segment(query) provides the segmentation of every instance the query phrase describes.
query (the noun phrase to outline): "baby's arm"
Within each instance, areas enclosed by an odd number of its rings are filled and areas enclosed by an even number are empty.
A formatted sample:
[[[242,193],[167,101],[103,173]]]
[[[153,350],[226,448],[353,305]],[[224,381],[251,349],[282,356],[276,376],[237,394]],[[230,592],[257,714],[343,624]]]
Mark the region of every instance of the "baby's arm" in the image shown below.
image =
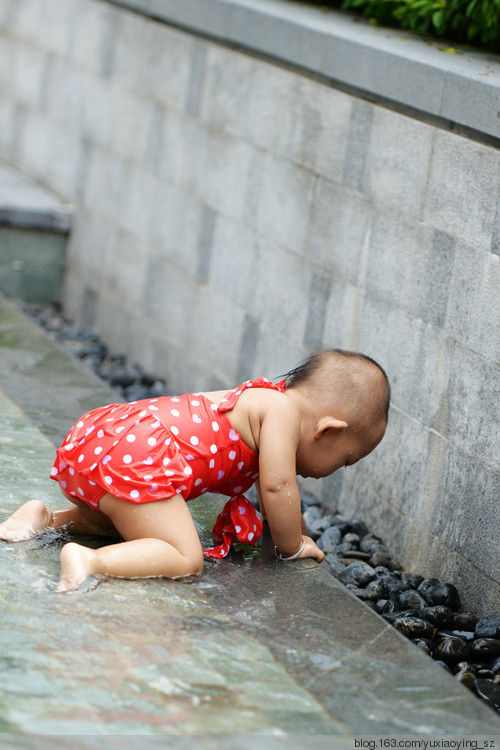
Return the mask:
[[[267,520],[260,487],[260,479],[256,479],[255,487],[259,504],[259,509],[263,520],[265,521]],[[303,535],[307,535],[307,528],[303,517],[301,514],[301,529]]]
[[[284,399],[274,401],[273,407],[266,410],[262,420],[259,439],[259,468],[260,500],[268,522],[274,543],[284,558],[294,556],[300,549],[304,541],[304,547],[299,557],[312,557],[319,562],[323,559],[324,554],[309,537],[305,536],[305,526],[302,519],[300,497],[296,479],[296,454],[299,437],[300,421],[293,405]]]

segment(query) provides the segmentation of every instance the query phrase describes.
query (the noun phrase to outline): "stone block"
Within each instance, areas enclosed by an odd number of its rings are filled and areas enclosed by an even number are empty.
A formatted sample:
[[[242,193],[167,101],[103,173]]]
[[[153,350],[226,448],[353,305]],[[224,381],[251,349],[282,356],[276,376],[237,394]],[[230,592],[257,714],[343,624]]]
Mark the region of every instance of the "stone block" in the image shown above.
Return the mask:
[[[2,96],[7,96],[12,84],[13,71],[15,71],[17,66],[17,58],[19,54],[20,45],[15,40],[8,36],[0,25],[0,92],[2,92]]]
[[[493,472],[486,462],[482,461],[480,456],[457,450],[451,443],[440,470],[440,479],[433,508],[430,530],[445,544],[485,573],[499,584],[500,554],[497,542],[500,531],[500,524],[498,510],[498,498],[500,490],[500,474]]]
[[[253,123],[247,128],[249,98],[252,92],[255,73],[254,67],[255,63],[246,56],[238,53],[231,52],[221,47],[210,45],[207,51],[205,66],[205,78],[200,102],[199,115],[200,119],[214,128],[241,137],[249,130],[253,131]]]
[[[325,326],[325,321],[328,304],[331,291],[332,281],[329,274],[325,274],[325,271],[314,270],[311,276],[311,283],[309,291],[307,306],[308,308],[304,336],[304,342],[307,347],[313,351],[321,348]]]
[[[500,158],[497,152],[486,146],[446,132],[436,131],[424,217],[426,223],[452,235],[476,247],[490,247],[493,233],[497,207],[498,185],[498,167]]]
[[[90,147],[88,154],[87,172],[83,192],[82,200],[84,207],[94,210],[110,219],[119,223],[121,219],[124,200],[123,191],[127,176],[127,167],[121,159],[97,147]]]
[[[193,278],[177,265],[168,260],[150,257],[145,280],[141,310],[144,319],[154,331],[161,328],[165,340],[181,347],[185,347],[185,351],[192,351],[193,347],[197,300],[199,292],[199,288]]]
[[[117,91],[109,80],[101,77],[90,71],[82,77],[82,85],[81,94],[84,104],[80,126],[83,137],[105,150],[112,150],[115,142],[117,124],[116,105]]]
[[[190,57],[195,42],[191,36],[138,15],[122,12],[116,32],[115,51],[110,73],[127,88],[147,98],[152,97],[179,110],[183,110],[189,79],[189,65],[185,63]]]
[[[258,281],[257,275],[259,244],[258,238],[252,230],[240,223],[222,215],[218,215],[213,238],[209,282],[213,289],[244,308],[249,308],[255,293],[255,288]]]
[[[368,201],[362,196],[331,181],[318,177],[315,183],[307,239],[303,251],[305,256],[319,265],[352,284],[358,284],[364,267],[361,261],[363,250],[370,235],[370,230],[372,209]]]
[[[198,40],[194,42],[191,55],[189,79],[187,83],[186,96],[184,110],[189,116],[196,116],[199,114],[201,101],[206,74],[207,43]]]
[[[119,226],[132,234],[144,243],[148,242],[149,237],[153,203],[158,189],[158,182],[154,176],[139,167],[128,169],[122,192],[122,203],[119,217],[115,217]]]
[[[317,134],[308,136],[316,143],[316,161],[313,170],[320,175],[338,183],[342,182],[350,132],[350,124],[352,115],[353,101],[352,97],[334,88],[329,88],[321,84],[317,84],[318,107],[320,115],[320,124]]]
[[[264,319],[260,321],[254,360],[249,373],[239,373],[245,378],[264,376],[272,379],[279,378],[298,365],[309,353],[302,344],[295,336],[293,330],[287,335],[277,330],[272,321]]]
[[[357,351],[361,348],[361,329],[364,298],[364,290],[332,274],[330,295],[325,313],[325,318],[323,334],[323,347],[328,348],[342,348]]]
[[[447,335],[490,361],[500,361],[500,334],[498,324],[500,317],[500,257],[496,254],[485,252],[464,243],[457,243],[447,311],[446,326]]]
[[[10,82],[15,91],[16,97],[20,101],[37,110],[43,108],[47,93],[47,77],[49,66],[49,57],[36,48],[19,44],[16,49],[15,65],[8,68],[10,75],[14,72],[14,80]]]
[[[238,218],[242,216],[244,210],[245,190],[245,177],[248,172],[250,161],[252,157],[252,148],[247,144],[224,134],[211,131],[207,131],[195,191],[201,200],[218,211],[234,218]]]
[[[434,136],[434,129],[429,125],[379,107],[374,107],[369,144],[366,156],[363,184],[363,190],[375,206],[382,205],[418,219],[422,217]]]
[[[146,248],[130,233],[119,231],[101,248],[101,256],[102,292],[111,294],[120,301],[122,305],[128,306],[133,310],[139,309],[144,295],[147,270],[149,261]]]
[[[255,270],[253,295],[249,302],[248,311],[256,318],[266,322],[276,331],[286,335],[298,342],[303,341],[308,313],[309,297],[313,272],[309,264],[302,258],[276,244],[260,238],[255,251]]]
[[[83,94],[84,88],[85,71],[70,61],[51,56],[47,77],[47,91],[45,112],[49,119],[70,129],[78,131],[83,118],[84,106]]]
[[[421,223],[406,221],[402,215],[395,216],[392,212],[380,210],[375,216],[370,241],[366,280],[367,288],[371,293],[380,295],[392,305],[420,318],[426,323],[438,328],[443,325],[445,317],[454,258],[454,243],[452,239],[443,235],[436,236],[432,229]]]
[[[17,163],[24,166],[43,180],[49,169],[49,159],[51,136],[51,124],[46,118],[31,110],[23,107],[17,107],[15,111],[12,126],[14,131],[13,135],[12,150],[15,155]]]
[[[79,2],[75,10],[73,30],[71,43],[72,47],[72,57],[78,64],[90,69],[96,74],[107,74],[109,67],[109,61],[112,56],[118,16],[116,9],[106,3],[99,3],[91,2],[83,3]]]
[[[449,399],[449,438],[457,448],[493,467],[500,468],[500,451],[498,441],[498,422],[494,406],[500,402],[500,365],[456,344],[451,364],[453,376],[450,380]]]
[[[201,287],[198,292],[196,300],[191,300],[191,306],[194,310],[194,316],[192,334],[193,356],[197,362],[208,370],[222,382],[236,382],[238,366],[238,355],[243,328],[245,314],[244,310],[223,296],[216,293],[207,287]]]
[[[185,193],[162,181],[158,181],[152,196],[148,244],[150,254],[155,257],[168,259],[184,270],[195,279],[200,260],[199,253],[202,223],[201,219],[203,208],[202,204],[194,197]]]
[[[347,141],[343,175],[343,183],[353,190],[359,191],[363,189],[367,157],[369,152],[371,131],[374,110],[374,106],[370,103],[362,100],[354,100],[350,116],[349,136]]]
[[[81,165],[83,144],[79,133],[73,129],[69,129],[57,123],[53,123],[50,129],[49,141],[47,145],[48,149],[47,172],[41,177],[63,196],[74,196],[77,191],[81,177]]]
[[[312,173],[287,161],[269,157],[262,179],[261,186],[262,190],[257,211],[257,230],[269,239],[299,253],[305,253],[306,240],[309,218],[309,210],[313,195],[314,177]]]
[[[463,71],[449,72],[446,77],[443,92],[442,109],[447,118],[495,137],[500,137],[500,121],[492,110],[491,102],[498,99],[498,81],[490,61],[486,56],[483,64],[479,63],[483,70],[479,75],[464,75]]]
[[[116,256],[119,251],[114,248],[116,237],[113,227],[96,212],[92,210],[88,212],[83,210],[76,212],[70,237],[68,249],[68,269],[76,268],[83,279],[91,280],[96,287],[104,290],[110,282],[108,269],[109,265],[108,260],[109,256]]]
[[[111,145],[114,152],[125,159],[136,162],[143,166],[147,153],[156,110],[152,101],[141,96],[137,93],[128,91],[124,88],[116,89],[113,99],[113,136]]]

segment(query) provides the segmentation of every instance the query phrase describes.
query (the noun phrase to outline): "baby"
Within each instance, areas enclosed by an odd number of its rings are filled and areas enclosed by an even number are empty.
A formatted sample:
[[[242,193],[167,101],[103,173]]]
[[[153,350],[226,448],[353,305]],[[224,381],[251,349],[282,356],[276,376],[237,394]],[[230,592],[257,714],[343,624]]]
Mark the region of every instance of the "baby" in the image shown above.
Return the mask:
[[[225,557],[236,535],[241,542],[256,544],[263,526],[259,515],[242,494],[255,482],[262,514],[268,523],[279,560],[311,557],[320,563],[325,555],[306,534],[296,477],[324,477],[363,458],[380,443],[387,425],[390,391],[387,375],[375,361],[361,354],[334,349],[314,354],[275,385],[265,378],[246,382],[231,391],[217,391],[151,399],[101,407],[83,416],[68,434],[59,450],[51,474],[71,504],[53,511],[37,500],[28,501],[0,526],[0,539],[13,542],[28,539],[47,529],[63,529],[75,534],[114,536],[123,541],[94,550],[70,541],[61,550],[61,576],[57,592],[75,591],[91,574],[126,578],[157,577],[176,578],[202,572],[204,557]],[[231,496],[211,532],[217,546],[204,552],[186,502],[209,491]]]

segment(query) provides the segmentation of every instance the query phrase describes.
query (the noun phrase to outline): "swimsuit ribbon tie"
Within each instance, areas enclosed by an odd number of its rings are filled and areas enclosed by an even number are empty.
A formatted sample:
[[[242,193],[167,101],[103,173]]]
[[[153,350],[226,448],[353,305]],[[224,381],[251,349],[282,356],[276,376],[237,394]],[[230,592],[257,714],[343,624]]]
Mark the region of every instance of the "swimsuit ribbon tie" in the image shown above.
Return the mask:
[[[203,550],[204,557],[222,559],[227,555],[236,537],[241,543],[255,545],[260,537],[263,525],[259,514],[247,498],[243,495],[235,495],[226,502],[221,512],[218,516],[212,531],[212,538],[216,546]]]

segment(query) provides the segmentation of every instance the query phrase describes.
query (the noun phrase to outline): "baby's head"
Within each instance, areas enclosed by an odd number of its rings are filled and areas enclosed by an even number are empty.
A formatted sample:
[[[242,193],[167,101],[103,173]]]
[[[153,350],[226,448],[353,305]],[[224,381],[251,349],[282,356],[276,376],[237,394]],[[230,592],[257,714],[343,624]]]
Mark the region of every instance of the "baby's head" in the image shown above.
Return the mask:
[[[314,354],[285,376],[288,392],[299,398],[303,409],[305,424],[302,445],[297,455],[297,465],[299,470],[302,455],[307,464],[303,467],[308,476],[324,476],[331,473],[341,466],[351,465],[372,451],[383,437],[387,424],[390,395],[390,387],[386,373],[377,362],[363,354],[333,348]]]

